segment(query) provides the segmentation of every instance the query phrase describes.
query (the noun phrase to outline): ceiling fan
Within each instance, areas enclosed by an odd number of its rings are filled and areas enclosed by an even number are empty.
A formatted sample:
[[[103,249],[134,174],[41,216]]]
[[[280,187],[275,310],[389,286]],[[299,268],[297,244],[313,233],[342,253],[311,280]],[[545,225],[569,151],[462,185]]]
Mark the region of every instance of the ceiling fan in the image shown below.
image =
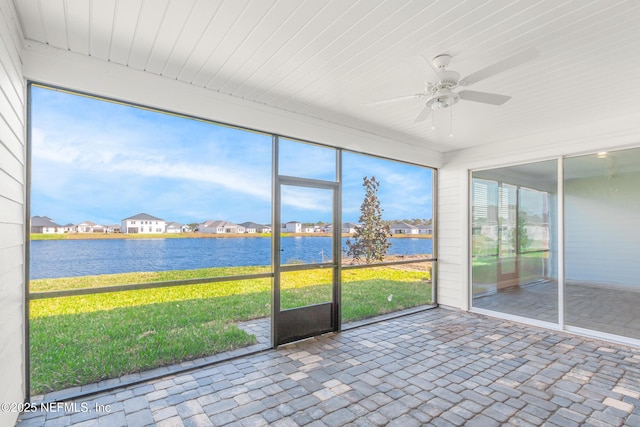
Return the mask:
[[[461,79],[458,72],[446,69],[453,57],[445,53],[434,57],[432,63],[427,61],[437,76],[437,83],[426,82],[424,92],[415,94],[370,102],[369,105],[373,105],[406,100],[426,98],[425,106],[415,119],[414,124],[427,119],[433,110],[439,110],[449,108],[461,100],[470,101],[494,105],[502,105],[512,97],[498,94],[468,90],[453,91],[460,86],[468,86],[525,63],[536,58],[540,53],[534,48],[529,48],[469,75]]]

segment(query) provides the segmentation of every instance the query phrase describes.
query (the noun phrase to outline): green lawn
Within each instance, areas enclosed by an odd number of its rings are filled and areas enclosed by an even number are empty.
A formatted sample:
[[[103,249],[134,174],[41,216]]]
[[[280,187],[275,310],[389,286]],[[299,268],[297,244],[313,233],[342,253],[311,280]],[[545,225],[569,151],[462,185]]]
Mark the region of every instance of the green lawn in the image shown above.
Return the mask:
[[[255,337],[236,326],[236,322],[270,316],[271,279],[252,279],[226,282],[36,300],[30,301],[31,387],[34,394],[85,384],[246,346],[255,342]],[[342,317],[345,322],[430,303],[431,299],[431,285],[429,272],[385,267],[343,271]],[[57,289],[71,289],[168,280],[265,272],[265,267],[237,267],[176,272],[134,273],[65,279],[34,280],[29,284],[32,292]],[[288,273],[287,287],[282,296],[283,309],[327,300],[326,269]]]

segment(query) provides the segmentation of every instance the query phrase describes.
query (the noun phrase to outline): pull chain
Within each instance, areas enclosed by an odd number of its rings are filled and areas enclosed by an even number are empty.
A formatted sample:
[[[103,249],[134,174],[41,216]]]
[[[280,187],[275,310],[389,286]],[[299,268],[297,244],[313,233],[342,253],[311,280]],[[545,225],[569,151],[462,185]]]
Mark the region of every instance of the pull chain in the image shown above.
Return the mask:
[[[450,137],[453,137],[453,106],[451,106],[450,109]]]

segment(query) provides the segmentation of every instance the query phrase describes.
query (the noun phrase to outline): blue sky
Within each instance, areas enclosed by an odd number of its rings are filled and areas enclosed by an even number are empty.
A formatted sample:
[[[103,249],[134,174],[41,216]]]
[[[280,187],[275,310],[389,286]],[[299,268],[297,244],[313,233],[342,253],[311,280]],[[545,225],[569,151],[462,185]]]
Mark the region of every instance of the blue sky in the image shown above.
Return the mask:
[[[189,223],[211,220],[271,223],[271,140],[270,136],[37,87],[32,87],[32,168],[31,215],[47,215],[59,224],[76,223],[88,220],[101,224],[115,224],[128,217],[143,212],[170,221]],[[431,218],[431,169],[345,152],[343,156],[343,222],[356,222],[363,196],[362,177],[374,175],[382,182],[379,194],[386,219]],[[280,174],[332,180],[335,174],[335,150],[281,139]],[[331,204],[326,191],[283,188],[282,221],[330,222]]]

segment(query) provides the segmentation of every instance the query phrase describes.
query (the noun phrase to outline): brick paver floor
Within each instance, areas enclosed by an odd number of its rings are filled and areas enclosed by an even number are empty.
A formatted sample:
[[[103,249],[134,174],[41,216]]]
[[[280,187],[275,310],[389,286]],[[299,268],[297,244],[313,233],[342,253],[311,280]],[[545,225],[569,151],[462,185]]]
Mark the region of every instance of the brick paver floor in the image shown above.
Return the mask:
[[[602,284],[584,283],[568,280],[565,291],[565,324],[640,340],[640,311],[636,308],[640,306],[640,293],[637,288]],[[558,284],[553,281],[539,280],[530,284],[510,288],[497,293],[473,298],[473,307],[526,317],[553,323],[558,323]]]
[[[345,425],[366,426],[380,425],[399,426],[437,425],[493,426],[500,425],[527,426],[549,425],[640,426],[640,350],[464,312],[435,309],[301,342],[258,354],[100,394],[20,416],[18,426],[208,426],[226,425],[243,426],[341,426]]]

